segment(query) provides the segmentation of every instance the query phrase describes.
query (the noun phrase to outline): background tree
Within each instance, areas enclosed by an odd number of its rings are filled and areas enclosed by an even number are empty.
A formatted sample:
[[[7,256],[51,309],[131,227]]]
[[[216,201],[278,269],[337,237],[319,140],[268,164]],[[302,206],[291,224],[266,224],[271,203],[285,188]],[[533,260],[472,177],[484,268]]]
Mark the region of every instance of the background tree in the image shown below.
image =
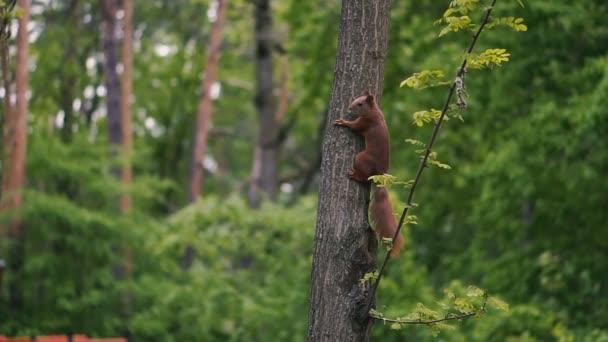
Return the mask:
[[[117,13],[117,0],[103,0],[103,43],[104,65],[105,90],[106,94],[106,110],[107,124],[108,142],[116,148],[120,147],[122,139],[121,118],[121,93],[120,80],[117,69],[118,63],[118,28],[116,15]],[[113,172],[117,173],[121,172],[115,166]]]
[[[203,78],[199,105],[196,123],[194,152],[192,160],[192,168],[190,187],[190,202],[198,200],[203,182],[205,153],[206,153],[213,106],[212,100],[212,87],[216,81],[224,24],[226,4],[225,0],[215,0],[215,16],[210,33],[207,51],[207,61]]]
[[[9,49],[9,41],[11,37],[11,25],[12,13],[17,1],[15,0],[0,5],[0,9],[2,16],[0,31],[0,53],[2,73],[3,99],[2,132],[2,184],[0,196],[0,209],[10,208],[10,198],[8,194],[11,190],[11,169],[6,165],[12,165],[12,161],[14,132],[14,117],[12,99],[11,101],[12,88],[11,75],[9,62],[10,58]],[[2,236],[7,238],[9,230],[8,225],[3,225]]]
[[[12,312],[19,312],[23,307],[23,290],[21,286],[24,279],[25,248],[24,244],[25,232],[25,226],[21,218],[16,214],[22,210],[25,181],[25,162],[26,154],[28,101],[27,97],[28,87],[28,55],[29,42],[28,26],[30,17],[29,0],[21,0],[17,2],[20,12],[20,16],[18,20],[17,45],[15,71],[15,107],[9,104],[4,107],[6,111],[5,132],[4,146],[8,151],[4,154],[8,163],[3,163],[3,186],[2,193],[3,213],[8,212],[11,217],[8,220],[8,263],[7,268],[11,275],[8,285],[9,289],[9,306]],[[11,92],[7,87],[9,82],[5,82],[5,102],[10,103],[11,99]],[[3,67],[4,78],[10,77],[7,68]],[[7,62],[8,56],[3,55],[3,64]],[[6,18],[11,18],[13,14],[5,12]],[[7,44],[8,36],[4,36],[3,43]],[[7,53],[6,46],[4,44],[4,53]]]
[[[367,216],[369,192],[369,185],[356,184],[346,176],[352,165],[353,155],[363,147],[363,141],[352,133],[341,133],[331,123],[343,116],[353,98],[361,94],[367,89],[379,96],[382,92],[385,55],[387,50],[388,32],[391,5],[389,1],[369,2],[354,0],[343,3],[334,80],[323,144],[318,214],[313,262],[308,337],[310,341],[334,340],[365,341],[369,338],[371,323],[367,315],[367,290],[360,282],[364,275],[375,268],[376,250],[375,233],[370,229]]]
[[[255,69],[256,83],[255,106],[258,113],[258,135],[254,154],[249,195],[249,202],[252,207],[259,207],[263,194],[273,201],[277,200],[278,187],[278,151],[279,147],[278,136],[278,128],[274,103],[273,56],[274,47],[277,43],[273,30],[271,0],[253,0],[254,9],[256,46],[255,55],[256,65]]]
[[[132,184],[132,170],[131,166],[132,150],[132,117],[131,113],[132,89],[132,71],[133,25],[132,21],[133,13],[133,0],[123,0],[124,19],[123,30],[123,38],[122,61],[123,68],[121,84],[121,96],[122,100],[121,117],[122,141],[122,149],[125,159],[121,172],[121,178],[123,183],[128,190]],[[121,200],[121,208],[123,212],[128,212],[131,207],[131,199],[129,193],[123,193]]]

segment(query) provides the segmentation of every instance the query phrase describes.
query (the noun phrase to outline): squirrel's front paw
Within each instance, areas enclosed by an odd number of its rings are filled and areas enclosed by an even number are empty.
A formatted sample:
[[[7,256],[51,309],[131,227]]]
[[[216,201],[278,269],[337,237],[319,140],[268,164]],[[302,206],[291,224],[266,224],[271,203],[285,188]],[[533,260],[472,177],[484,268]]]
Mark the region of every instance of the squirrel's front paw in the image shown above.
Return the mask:
[[[346,121],[342,119],[339,119],[335,120],[334,124],[340,126],[344,126],[346,125]]]

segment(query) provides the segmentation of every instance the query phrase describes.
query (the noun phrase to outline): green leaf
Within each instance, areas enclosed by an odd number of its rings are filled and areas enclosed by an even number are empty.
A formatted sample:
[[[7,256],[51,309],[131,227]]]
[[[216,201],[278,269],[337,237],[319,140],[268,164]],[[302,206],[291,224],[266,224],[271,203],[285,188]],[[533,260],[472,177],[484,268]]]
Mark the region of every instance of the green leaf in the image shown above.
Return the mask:
[[[417,220],[417,216],[415,215],[407,215],[405,219],[404,224],[411,224],[416,225],[418,224]]]
[[[405,141],[413,145],[418,146],[426,146],[424,145],[426,144],[421,141],[413,139],[406,139]]]
[[[370,309],[368,313],[369,313],[370,316],[374,318],[378,318],[380,319],[384,317],[384,315],[380,312],[374,309]]]
[[[444,77],[445,73],[441,70],[422,70],[421,72],[415,73],[400,83],[400,88],[405,86],[417,89],[422,89],[432,87],[447,85],[452,83],[445,81],[437,81],[437,79]]]
[[[390,328],[394,330],[401,330],[403,327],[404,326],[400,323],[395,322],[391,324]]]
[[[508,312],[509,310],[509,305],[505,302],[495,297],[489,297],[488,300],[488,304],[493,306],[500,310]]]
[[[388,174],[385,174],[381,175],[374,175],[369,177],[368,180],[372,181],[376,184],[383,187],[391,185],[397,183],[397,179],[395,176]]]
[[[443,291],[447,297],[451,300],[455,300],[456,298],[456,294],[452,291],[449,289],[444,289]]]
[[[372,280],[376,280],[378,276],[378,272],[377,270],[375,271],[366,273],[362,279],[360,279],[360,283],[363,284],[367,283],[367,282]]]
[[[469,286],[466,294],[469,297],[481,297],[485,295],[486,293],[485,291],[477,287],[473,286]]]
[[[488,49],[483,52],[479,54],[470,54],[466,57],[469,68],[476,69],[480,69],[486,67],[495,66],[493,65],[500,66],[504,62],[509,61],[510,54],[508,53],[506,49],[498,48],[494,49]]]

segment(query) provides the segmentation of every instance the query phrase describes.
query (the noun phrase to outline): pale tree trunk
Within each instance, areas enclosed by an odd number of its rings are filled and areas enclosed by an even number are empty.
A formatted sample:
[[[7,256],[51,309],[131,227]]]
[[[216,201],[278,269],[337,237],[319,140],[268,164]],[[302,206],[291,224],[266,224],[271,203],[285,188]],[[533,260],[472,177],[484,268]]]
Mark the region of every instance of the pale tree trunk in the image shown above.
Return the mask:
[[[28,87],[28,54],[29,44],[27,27],[30,19],[29,4],[29,0],[18,0],[18,6],[23,10],[23,14],[19,21],[17,40],[16,67],[15,79],[16,91],[16,103],[14,115],[14,139],[12,164],[11,189],[14,193],[12,197],[13,208],[17,209],[21,207],[23,199],[22,193],[22,189],[25,183],[25,166],[27,135],[27,125],[28,103],[27,95]],[[14,235],[19,235],[20,225],[17,221],[12,228]]]
[[[209,127],[211,123],[211,117],[213,106],[210,90],[217,77],[217,70],[219,62],[224,24],[225,18],[226,0],[216,0],[217,8],[216,17],[211,29],[207,51],[207,62],[202,81],[202,89],[198,109],[195,136],[195,144],[193,150],[193,155],[191,169],[190,192],[190,201],[195,202],[198,198],[202,190],[203,178],[204,173],[203,162],[208,143]]]
[[[110,144],[117,148],[120,146],[122,138],[121,121],[121,97],[120,80],[117,71],[117,45],[117,21],[116,17],[117,7],[117,0],[103,0],[103,41],[104,63],[104,71],[106,94],[108,140]],[[118,168],[113,168],[113,173],[119,174]]]
[[[122,118],[122,144],[123,156],[126,162],[122,165],[121,175],[122,182],[127,190],[130,188],[132,183],[132,170],[131,166],[132,152],[131,111],[132,85],[132,52],[133,40],[132,42],[133,28],[132,20],[133,12],[133,0],[123,0],[124,16],[122,62],[123,60],[122,89],[122,96],[121,100],[122,108],[121,112]],[[121,210],[125,213],[129,211],[131,207],[131,199],[129,193],[123,193],[121,200]]]
[[[343,0],[335,75],[323,143],[319,201],[312,271],[312,283],[310,297],[308,341],[368,341],[372,323],[367,312],[368,294],[371,286],[363,285],[359,281],[366,273],[374,270],[376,266],[376,238],[368,223],[369,185],[362,185],[347,178],[347,173],[351,170],[354,155],[363,148],[363,140],[354,133],[334,126],[333,122],[345,113],[351,100],[368,89],[376,95],[382,92],[391,0]]]
[[[18,5],[24,13],[19,20],[18,29],[15,74],[16,102],[11,121],[13,134],[11,143],[11,163],[8,170],[9,174],[9,181],[8,192],[9,210],[15,211],[21,208],[23,201],[23,189],[25,185],[25,167],[26,157],[28,101],[27,97],[28,85],[28,60],[29,38],[27,28],[30,18],[29,0],[19,0]],[[24,243],[25,234],[23,225],[19,216],[10,220],[10,239],[12,243],[10,250],[8,269],[11,275],[11,280],[9,284],[10,304],[11,310],[18,311],[23,307],[23,295],[22,291],[23,277],[23,270],[25,254]]]
[[[258,114],[258,136],[254,154],[249,197],[249,205],[254,208],[258,208],[264,195],[271,201],[276,201],[278,190],[278,128],[273,103],[273,71],[272,54],[274,43],[272,28],[272,16],[270,0],[254,0],[255,35],[256,45],[255,57],[256,77],[256,85],[255,104]]]

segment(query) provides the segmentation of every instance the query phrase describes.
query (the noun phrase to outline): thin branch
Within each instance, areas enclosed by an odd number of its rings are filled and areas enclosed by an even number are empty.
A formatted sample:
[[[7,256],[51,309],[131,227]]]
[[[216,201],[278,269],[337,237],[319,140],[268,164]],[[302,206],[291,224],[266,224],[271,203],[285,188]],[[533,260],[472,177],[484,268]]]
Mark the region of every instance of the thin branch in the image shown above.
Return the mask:
[[[375,319],[380,320],[385,322],[405,324],[418,325],[432,325],[441,322],[447,321],[458,320],[474,316],[483,310],[480,310],[475,312],[467,314],[456,316],[451,316],[440,319],[426,321],[422,320],[404,320],[384,318],[378,318],[374,317]]]
[[[392,319],[388,318],[372,317],[378,320],[385,322],[405,324],[416,325],[431,325],[442,322],[447,321],[459,320],[474,316],[482,312],[485,312],[488,298],[486,294],[481,308],[471,313],[453,316],[447,316],[441,319],[430,320],[426,321],[422,320],[408,320]]]
[[[424,156],[420,164],[406,202],[406,205],[402,213],[395,233],[392,240],[395,241],[402,228],[403,224],[413,200],[414,193],[421,178],[423,170],[428,167],[427,163],[440,128],[447,112],[456,87],[456,82],[454,81],[451,86],[440,117],[437,121],[431,137],[426,146]],[[367,310],[371,309],[374,298],[390,257],[390,253],[393,247],[391,247],[387,252],[370,295]],[[467,50],[467,55],[471,53],[484,27],[489,21],[490,15],[497,1],[493,0],[491,6],[486,10],[486,14],[483,21],[474,36]],[[466,55],[456,75],[457,78],[464,76],[467,63]]]

